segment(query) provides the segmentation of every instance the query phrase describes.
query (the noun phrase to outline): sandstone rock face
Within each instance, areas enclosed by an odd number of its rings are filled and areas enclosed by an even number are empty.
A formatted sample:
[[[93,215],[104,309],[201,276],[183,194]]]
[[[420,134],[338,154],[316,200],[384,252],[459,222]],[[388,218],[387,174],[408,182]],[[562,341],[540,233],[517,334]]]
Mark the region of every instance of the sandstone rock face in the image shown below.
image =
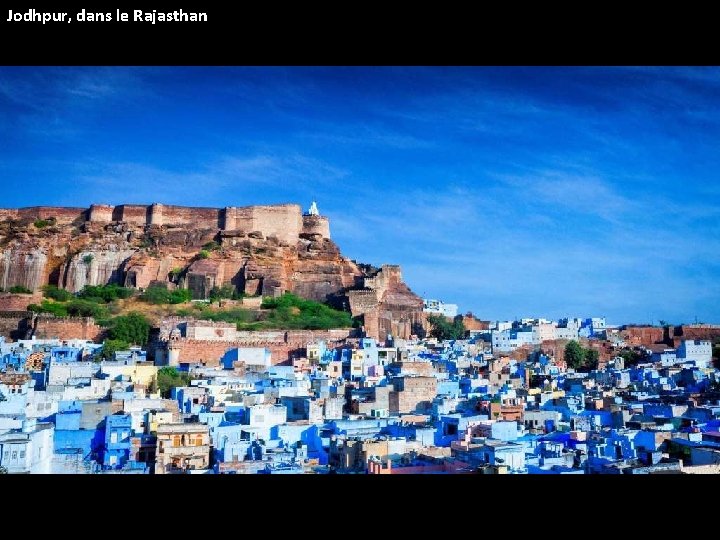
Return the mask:
[[[34,291],[49,283],[76,293],[86,286],[113,283],[142,289],[160,281],[168,286],[189,288],[194,298],[207,298],[213,288],[231,285],[248,295],[273,296],[289,291],[306,298],[333,303],[363,317],[367,335],[383,341],[388,335],[404,338],[421,332],[423,301],[404,284],[399,266],[384,266],[381,270],[346,259],[330,237],[329,220],[324,216],[303,214],[299,205],[254,206],[241,208],[229,207],[222,209],[153,205],[94,206],[88,209],[44,207],[0,210],[0,287],[6,290],[18,284]]]
[[[147,288],[153,282],[166,282],[170,281],[175,283],[186,262],[183,258],[178,258],[170,254],[165,255],[162,257],[153,257],[142,251],[133,254],[124,264],[125,276],[123,283],[126,287]],[[178,274],[171,274],[175,271]]]
[[[62,266],[61,271],[63,287],[72,292],[78,292],[88,285],[92,286],[123,282],[124,270],[125,263],[135,254],[135,250],[129,249],[122,249],[115,245],[110,244],[101,249],[88,249],[72,256],[68,262]]]
[[[34,291],[47,283],[47,271],[48,257],[46,249],[29,247],[21,244],[2,252],[0,256],[0,288],[7,290],[14,286],[22,286]]]

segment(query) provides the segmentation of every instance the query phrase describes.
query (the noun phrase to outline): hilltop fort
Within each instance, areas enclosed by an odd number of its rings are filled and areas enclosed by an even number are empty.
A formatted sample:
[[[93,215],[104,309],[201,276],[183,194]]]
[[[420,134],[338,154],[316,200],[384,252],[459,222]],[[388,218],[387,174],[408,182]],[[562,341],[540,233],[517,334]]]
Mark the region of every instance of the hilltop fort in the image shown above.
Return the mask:
[[[36,291],[49,284],[75,293],[86,286],[114,283],[141,289],[154,285],[189,289],[194,299],[206,299],[214,287],[230,286],[248,295],[274,296],[289,291],[306,298],[330,303],[363,317],[369,335],[383,340],[387,334],[406,338],[421,326],[423,302],[403,283],[400,267],[389,265],[378,268],[358,263],[341,255],[339,248],[331,239],[329,219],[321,214],[314,202],[306,213],[296,204],[214,208],[183,207],[160,204],[115,206],[95,204],[88,208],[38,207],[0,210],[0,288],[7,290],[19,286]]]

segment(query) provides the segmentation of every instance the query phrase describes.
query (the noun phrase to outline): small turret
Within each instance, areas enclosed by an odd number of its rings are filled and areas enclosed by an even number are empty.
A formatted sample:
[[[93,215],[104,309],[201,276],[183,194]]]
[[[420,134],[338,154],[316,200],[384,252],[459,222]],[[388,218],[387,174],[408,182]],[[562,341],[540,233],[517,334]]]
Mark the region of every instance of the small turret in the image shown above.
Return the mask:
[[[312,201],[312,202],[308,211],[305,215],[314,216],[319,216],[320,214],[317,205],[315,201]]]
[[[320,215],[316,202],[313,200],[307,212],[303,214],[303,233],[308,234],[318,234],[324,238],[330,238],[329,221],[327,217]]]

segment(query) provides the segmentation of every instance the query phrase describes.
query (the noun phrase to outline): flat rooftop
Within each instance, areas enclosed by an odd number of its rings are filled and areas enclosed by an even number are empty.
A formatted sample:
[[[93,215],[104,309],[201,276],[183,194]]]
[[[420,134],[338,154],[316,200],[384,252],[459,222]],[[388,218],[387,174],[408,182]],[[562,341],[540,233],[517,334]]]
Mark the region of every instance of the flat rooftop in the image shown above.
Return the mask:
[[[196,423],[175,423],[171,424],[163,424],[158,426],[157,431],[158,434],[188,433],[197,433],[201,432],[206,433],[210,430],[206,424]]]

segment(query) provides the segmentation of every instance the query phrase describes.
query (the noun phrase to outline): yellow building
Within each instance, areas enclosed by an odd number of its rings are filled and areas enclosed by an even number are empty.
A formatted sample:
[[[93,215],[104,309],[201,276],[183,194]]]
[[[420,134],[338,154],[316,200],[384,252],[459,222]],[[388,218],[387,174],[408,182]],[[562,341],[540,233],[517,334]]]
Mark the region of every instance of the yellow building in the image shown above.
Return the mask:
[[[320,360],[320,345],[317,343],[311,343],[306,346],[306,355],[308,360],[313,364],[317,364]]]
[[[150,411],[148,414],[148,421],[147,425],[148,433],[156,433],[160,425],[171,424],[176,421],[177,414],[169,411]]]
[[[132,383],[144,386],[149,387],[153,380],[157,378],[158,367],[152,364],[116,365],[109,363],[103,363],[101,369],[103,374],[107,374],[111,381],[123,377],[127,377]]]

